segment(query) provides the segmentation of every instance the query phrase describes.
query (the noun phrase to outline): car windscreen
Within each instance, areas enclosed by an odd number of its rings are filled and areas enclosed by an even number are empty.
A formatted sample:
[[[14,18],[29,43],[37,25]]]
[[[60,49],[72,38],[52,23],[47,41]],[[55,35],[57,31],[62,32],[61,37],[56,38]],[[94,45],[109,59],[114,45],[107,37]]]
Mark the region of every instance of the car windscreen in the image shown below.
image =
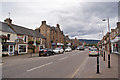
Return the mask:
[[[97,49],[90,49],[90,51],[97,51]]]

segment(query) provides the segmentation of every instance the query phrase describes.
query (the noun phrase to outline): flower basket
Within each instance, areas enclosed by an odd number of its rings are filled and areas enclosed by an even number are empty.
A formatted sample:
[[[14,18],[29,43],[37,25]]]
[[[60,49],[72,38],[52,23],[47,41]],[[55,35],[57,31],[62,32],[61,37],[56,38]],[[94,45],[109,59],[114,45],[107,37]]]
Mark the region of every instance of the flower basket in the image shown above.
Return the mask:
[[[27,47],[29,48],[27,49],[34,49],[36,47],[32,45]]]
[[[8,38],[6,35],[1,35],[0,38],[2,38],[2,42],[6,42]]]
[[[34,42],[32,41],[28,41],[28,44],[34,44]]]
[[[36,41],[36,44],[39,45],[40,45],[40,41]]]

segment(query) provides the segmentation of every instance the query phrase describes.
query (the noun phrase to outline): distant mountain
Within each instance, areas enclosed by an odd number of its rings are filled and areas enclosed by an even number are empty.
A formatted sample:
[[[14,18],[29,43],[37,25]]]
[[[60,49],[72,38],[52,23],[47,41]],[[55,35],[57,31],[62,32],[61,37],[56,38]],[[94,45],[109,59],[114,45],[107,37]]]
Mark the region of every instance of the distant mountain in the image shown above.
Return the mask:
[[[77,39],[81,42],[85,42],[87,44],[96,44],[101,40],[94,40],[82,39]]]

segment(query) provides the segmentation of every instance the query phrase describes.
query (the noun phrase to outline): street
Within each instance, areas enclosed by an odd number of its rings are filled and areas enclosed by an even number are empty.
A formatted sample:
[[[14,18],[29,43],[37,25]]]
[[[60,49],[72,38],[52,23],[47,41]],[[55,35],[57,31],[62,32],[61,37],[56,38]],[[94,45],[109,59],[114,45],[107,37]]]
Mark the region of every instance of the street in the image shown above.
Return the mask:
[[[38,54],[37,54],[32,57],[29,56],[31,55],[24,55],[16,56],[4,57],[3,59],[2,70],[2,74],[3,78],[118,78],[118,69],[117,62],[113,62],[111,60],[111,65],[111,69],[109,69],[108,70],[106,61],[101,60],[103,59],[102,57],[98,58],[100,59],[100,74],[96,74],[97,69],[96,64],[97,57],[89,57],[88,54],[88,50],[83,51],[75,50],[71,52],[64,52],[64,54],[60,54],[51,56],[43,57],[38,57]],[[117,59],[117,55],[113,55],[113,53],[111,59],[114,58],[114,61],[118,61]]]

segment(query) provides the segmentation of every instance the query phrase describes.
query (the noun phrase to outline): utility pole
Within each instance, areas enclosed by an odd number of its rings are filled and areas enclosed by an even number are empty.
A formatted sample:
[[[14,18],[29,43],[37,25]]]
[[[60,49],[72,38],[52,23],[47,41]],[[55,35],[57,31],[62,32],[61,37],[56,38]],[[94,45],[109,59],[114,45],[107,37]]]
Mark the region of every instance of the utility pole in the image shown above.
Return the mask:
[[[108,46],[109,44],[108,53],[108,68],[110,68],[110,51],[111,53],[110,49],[111,51],[110,47],[111,49],[110,44],[110,27],[109,22],[109,18],[107,18],[108,26]],[[102,20],[105,21],[106,21],[106,19]]]

